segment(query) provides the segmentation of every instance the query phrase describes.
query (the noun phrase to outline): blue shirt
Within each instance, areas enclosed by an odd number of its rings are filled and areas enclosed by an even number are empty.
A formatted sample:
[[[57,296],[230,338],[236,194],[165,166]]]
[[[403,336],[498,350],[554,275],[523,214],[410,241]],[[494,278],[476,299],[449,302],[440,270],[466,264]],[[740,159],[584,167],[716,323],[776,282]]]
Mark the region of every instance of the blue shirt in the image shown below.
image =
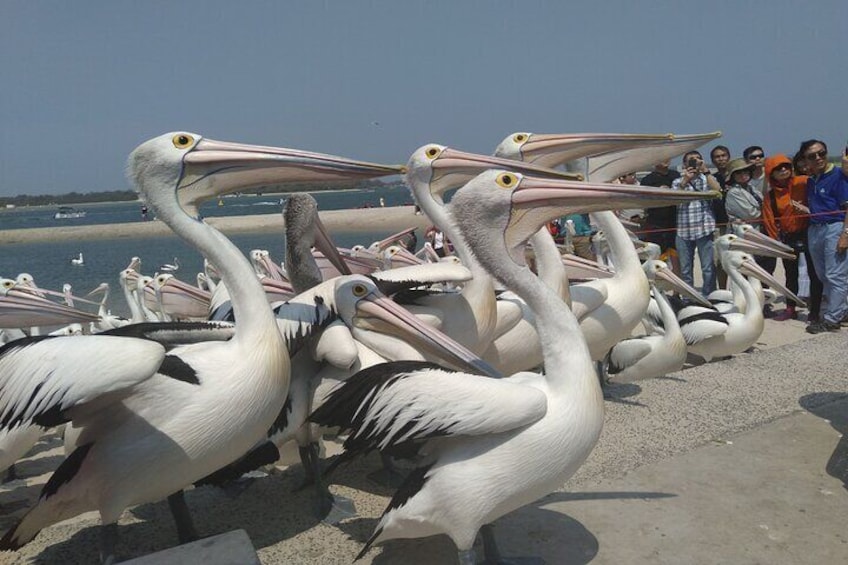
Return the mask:
[[[711,202],[705,199],[688,202],[677,206],[677,235],[682,239],[690,241],[699,239],[708,235],[712,235],[716,228],[716,223]],[[671,189],[701,192],[708,192],[709,188],[707,184],[706,178],[703,174],[699,175],[683,186],[680,178],[674,180]]]
[[[831,165],[827,171],[818,176],[809,176],[806,191],[811,216],[809,220],[811,224],[822,224],[836,222],[843,222],[845,217],[844,207],[848,201],[848,180],[839,167]]]
[[[591,225],[589,215],[587,214],[571,214],[562,218],[563,225],[569,218],[573,222],[576,236],[590,236],[594,231]]]

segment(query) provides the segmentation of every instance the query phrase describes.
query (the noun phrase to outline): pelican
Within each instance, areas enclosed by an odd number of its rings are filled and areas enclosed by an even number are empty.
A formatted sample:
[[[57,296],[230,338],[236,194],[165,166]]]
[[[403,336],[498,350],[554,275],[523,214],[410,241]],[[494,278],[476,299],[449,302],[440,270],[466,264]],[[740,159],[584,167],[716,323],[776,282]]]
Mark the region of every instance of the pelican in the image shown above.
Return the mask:
[[[704,305],[709,306],[709,302],[687,283],[678,277],[670,270],[665,262],[658,260],[648,260],[643,266],[651,286],[652,295],[659,309],[664,332],[660,335],[648,335],[623,339],[613,346],[605,358],[606,373],[610,381],[618,383],[629,382],[656,377],[680,370],[686,361],[687,351],[687,344],[676,318],[676,314],[664,292],[657,287],[662,280],[675,291],[689,296]]]
[[[78,256],[70,260],[70,263],[75,266],[84,266],[85,262],[84,261],[83,253],[79,252]]]
[[[603,398],[589,351],[576,319],[561,298],[531,273],[524,263],[524,242],[553,217],[586,209],[613,208],[645,198],[669,198],[668,203],[683,201],[679,194],[667,196],[670,191],[637,192],[628,185],[590,185],[568,181],[533,178],[507,171],[489,170],[465,185],[453,198],[452,215],[473,255],[503,284],[521,296],[534,311],[544,353],[543,374],[523,372],[501,380],[450,371],[431,364],[412,362],[378,365],[356,374],[336,389],[310,419],[325,426],[338,426],[350,432],[338,463],[374,449],[390,452],[417,450],[421,458],[393,498],[359,556],[363,556],[373,544],[397,538],[414,538],[446,533],[456,543],[461,564],[475,562],[472,546],[480,528],[496,519],[557,489],[582,464],[596,443],[603,424]]]
[[[723,314],[729,325],[726,332],[699,341],[689,347],[689,351],[701,357],[708,362],[714,358],[728,356],[740,353],[754,345],[764,329],[764,319],[761,304],[758,300],[753,286],[745,276],[752,276],[777,289],[786,296],[802,305],[803,301],[791,292],[771,275],[756,264],[751,255],[738,251],[728,251],[722,254],[722,265],[729,277],[744,295],[746,303],[744,312]]]
[[[308,152],[213,141],[192,133],[174,132],[146,141],[131,153],[127,171],[146,203],[176,234],[216,265],[228,288],[239,323],[231,340],[178,347],[167,352],[159,342],[108,335],[38,338],[8,343],[0,352],[0,426],[56,424],[70,420],[81,430],[76,447],[46,484],[38,501],[0,540],[0,550],[14,550],[31,540],[46,526],[90,510],[99,510],[103,531],[101,552],[103,562],[114,562],[118,518],[125,507],[168,497],[177,519],[180,541],[197,537],[187,509],[180,493],[183,487],[236,459],[264,435],[284,403],[289,383],[289,359],[274,318],[248,260],[227,238],[195,216],[199,200],[243,188],[279,182],[365,178],[397,173],[398,169]]]

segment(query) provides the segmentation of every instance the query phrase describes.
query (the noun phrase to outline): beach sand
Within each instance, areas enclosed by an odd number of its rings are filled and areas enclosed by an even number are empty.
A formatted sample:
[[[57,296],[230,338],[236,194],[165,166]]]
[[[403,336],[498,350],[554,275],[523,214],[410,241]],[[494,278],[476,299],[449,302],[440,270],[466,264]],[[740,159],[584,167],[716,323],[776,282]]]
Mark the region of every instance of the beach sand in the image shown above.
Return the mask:
[[[12,230],[0,230],[0,244],[40,243],[58,239],[90,240],[116,238],[134,238],[157,237],[172,235],[171,231],[163,222],[157,221],[131,223],[22,229]],[[430,223],[425,215],[415,214],[414,206],[381,207],[344,210],[320,211],[320,217],[331,233],[356,233],[384,231],[388,233],[395,233],[410,227],[425,229]],[[285,223],[281,213],[259,215],[215,217],[206,218],[207,222],[227,235],[251,233],[283,233]]]

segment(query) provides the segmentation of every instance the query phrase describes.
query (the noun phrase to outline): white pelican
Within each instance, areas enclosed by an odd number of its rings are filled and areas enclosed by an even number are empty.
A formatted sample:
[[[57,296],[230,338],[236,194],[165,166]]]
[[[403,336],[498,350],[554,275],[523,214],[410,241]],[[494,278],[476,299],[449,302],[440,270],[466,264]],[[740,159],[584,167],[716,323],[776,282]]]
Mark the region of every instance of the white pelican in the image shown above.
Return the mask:
[[[723,357],[741,353],[751,347],[763,332],[764,324],[762,306],[758,300],[753,286],[745,276],[752,276],[777,289],[787,297],[803,305],[802,301],[765,270],[758,266],[751,255],[738,251],[726,251],[722,257],[722,265],[729,278],[740,290],[745,297],[746,305],[743,313],[728,313],[723,315],[728,323],[727,332],[701,340],[689,347],[689,351],[701,357],[708,362],[716,357]]]
[[[610,381],[618,383],[631,382],[661,376],[681,369],[686,361],[687,351],[687,344],[677,320],[675,312],[663,291],[657,286],[661,281],[666,283],[672,290],[689,296],[706,305],[710,304],[700,293],[674,274],[664,261],[657,260],[648,260],[643,266],[651,286],[652,295],[655,300],[660,312],[663,329],[662,335],[648,335],[623,339],[613,346],[605,358],[605,371]]]
[[[517,173],[494,170],[484,172],[455,194],[451,212],[475,256],[500,282],[521,296],[534,311],[544,353],[544,374],[520,373],[504,379],[492,379],[446,370],[430,364],[411,362],[378,365],[359,373],[343,383],[309,419],[324,425],[350,430],[340,462],[374,449],[390,453],[416,450],[422,458],[394,496],[359,557],[373,544],[397,538],[414,538],[446,533],[456,543],[461,563],[475,562],[472,546],[480,528],[507,513],[541,497],[559,487],[580,466],[595,445],[603,423],[603,398],[593,364],[576,319],[559,297],[529,271],[524,263],[524,243],[551,218],[583,209],[614,208],[651,195],[625,185],[598,185],[525,177]],[[651,192],[656,198],[671,191]],[[667,202],[680,202],[675,194]]]
[[[195,209],[201,199],[241,188],[280,182],[372,177],[395,173],[398,169],[300,151],[217,142],[195,134],[178,132],[156,137],[133,150],[127,170],[147,204],[174,232],[216,264],[229,291],[239,324],[230,341],[201,343],[169,350],[154,341],[105,335],[23,339],[4,346],[0,364],[0,426],[56,424],[70,419],[81,429],[76,448],[46,484],[36,505],[0,539],[0,550],[16,549],[31,540],[42,528],[85,511],[98,510],[103,524],[102,560],[113,561],[118,517],[127,506],[169,497],[178,520],[178,531],[181,541],[196,537],[182,496],[170,497],[188,484],[234,460],[265,435],[285,400],[289,378],[289,359],[274,318],[249,262],[227,238],[183,209]]]
[[[75,266],[84,266],[85,262],[84,261],[84,257],[82,252],[79,252],[78,256],[70,260],[70,263]]]

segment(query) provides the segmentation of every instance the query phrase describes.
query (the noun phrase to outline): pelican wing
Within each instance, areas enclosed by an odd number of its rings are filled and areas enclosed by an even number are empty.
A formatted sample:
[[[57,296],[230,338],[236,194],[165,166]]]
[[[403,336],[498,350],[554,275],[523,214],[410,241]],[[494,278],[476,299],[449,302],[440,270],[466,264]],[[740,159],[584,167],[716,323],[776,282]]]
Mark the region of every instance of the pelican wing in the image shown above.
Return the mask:
[[[286,343],[290,357],[298,352],[308,339],[318,331],[323,329],[337,318],[332,302],[328,302],[319,294],[314,293],[315,289],[326,288],[326,282],[299,295],[290,301],[275,305],[273,309],[276,316],[276,323],[281,334]]]
[[[610,374],[616,374],[629,367],[635,364],[652,351],[651,344],[640,337],[623,340],[616,344],[610,351],[608,355],[608,367],[607,372]]]
[[[582,320],[586,315],[592,312],[604,304],[608,296],[606,284],[592,284],[597,281],[590,282],[576,285],[572,285],[570,289],[572,304],[571,309],[578,320]]]
[[[714,310],[707,309],[702,307],[691,306],[677,314],[680,327],[687,345],[694,345],[711,337],[723,334],[728,330],[728,322],[725,316]]]
[[[165,348],[158,342],[113,336],[96,335],[92,336],[41,337],[20,339],[0,347],[0,429],[10,429],[20,425],[38,424],[44,426],[52,426],[69,420],[66,414],[67,410],[104,394],[121,390],[135,385],[155,374],[165,358]]]
[[[372,366],[355,374],[332,391],[321,406],[310,417],[311,421],[330,427],[339,427],[350,433],[344,445],[346,452],[337,462],[378,449],[390,452],[407,452],[411,444],[435,437],[492,434],[506,432],[531,424],[543,417],[547,409],[547,398],[543,391],[508,380],[491,379],[452,371],[428,362],[402,361]]]
[[[325,362],[339,369],[348,370],[358,359],[358,349],[349,329],[342,320],[336,320],[329,324],[315,341],[313,348],[313,359],[320,362]]]
[[[130,337],[153,340],[168,348],[207,341],[227,341],[233,337],[235,330],[234,323],[219,321],[189,321],[187,322],[146,322],[130,324],[102,332],[97,335],[104,335]]]

